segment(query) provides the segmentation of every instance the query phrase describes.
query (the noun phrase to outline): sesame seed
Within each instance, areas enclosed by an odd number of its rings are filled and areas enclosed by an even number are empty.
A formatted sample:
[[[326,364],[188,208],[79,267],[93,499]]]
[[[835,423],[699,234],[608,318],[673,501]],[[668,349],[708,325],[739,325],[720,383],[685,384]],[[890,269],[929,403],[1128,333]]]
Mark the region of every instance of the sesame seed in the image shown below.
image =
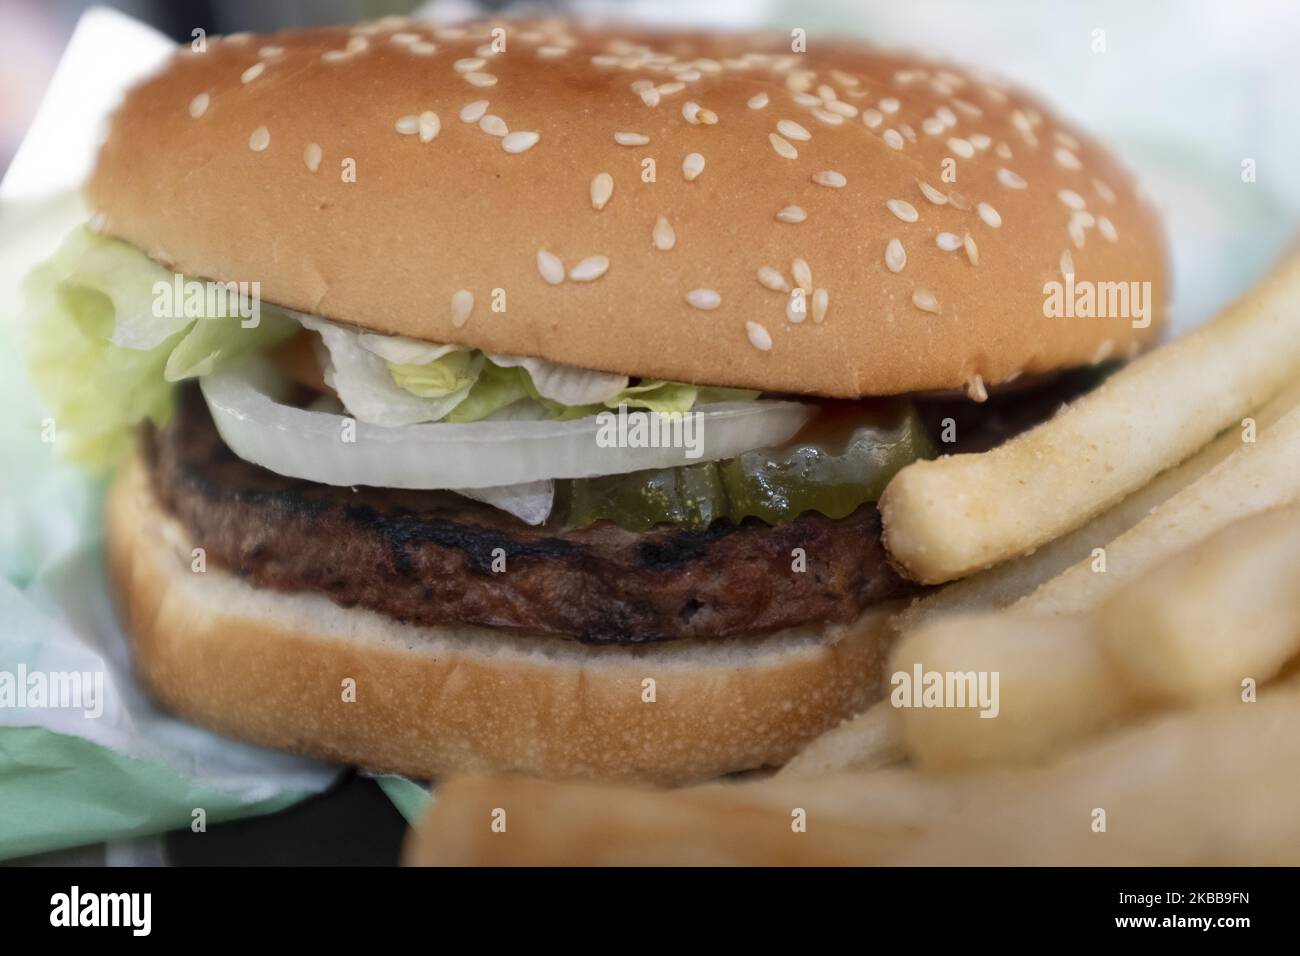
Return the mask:
[[[814,323],[820,324],[824,319],[828,310],[829,302],[829,296],[826,288],[819,288],[814,291],[812,299],[812,314]]]
[[[721,297],[715,290],[704,288],[693,290],[687,294],[686,301],[693,307],[700,310],[708,311],[718,308],[721,303]]]
[[[864,123],[868,128],[875,129],[883,122],[883,116],[881,112],[872,108],[870,108],[863,111],[861,115]]]
[[[251,33],[247,32],[238,32],[227,35],[224,40],[228,43],[237,44],[243,44],[248,42],[251,37]]]
[[[827,125],[834,126],[839,126],[844,124],[844,117],[825,109],[817,108],[813,110],[813,115],[819,120]]]
[[[827,84],[823,83],[817,87],[817,95],[824,101],[833,101],[837,99],[837,94],[833,87]]]
[[[971,209],[971,205],[969,200],[963,193],[953,190],[948,193],[948,201],[956,208],[963,211],[967,211]]]
[[[417,42],[420,38],[418,34],[407,32],[400,32],[392,34],[388,40],[393,44],[398,46],[407,45]]]
[[[395,124],[395,128],[398,133],[405,135],[411,135],[419,132],[419,117],[413,114],[404,116],[398,119]]]
[[[982,202],[977,205],[977,211],[981,219],[989,226],[993,228],[1000,227],[1002,220],[1000,214],[991,205]]]
[[[485,100],[479,100],[470,103],[463,107],[459,114],[459,118],[466,123],[477,123],[485,114],[489,105],[489,101]]]
[[[899,99],[889,97],[879,101],[878,105],[881,111],[885,113],[892,114],[898,112],[900,105]]]
[[[989,148],[992,142],[991,137],[983,133],[972,133],[967,138],[970,143],[978,150],[983,151]]]
[[[926,182],[918,180],[917,183],[918,187],[927,200],[935,205],[944,205],[948,203],[948,197],[943,193]]]
[[[318,170],[323,157],[322,149],[317,143],[310,143],[305,147],[303,156],[305,164],[310,171],[314,173]]]
[[[430,55],[436,51],[436,44],[428,41],[419,41],[409,45],[408,50],[413,54],[425,56]]]
[[[918,137],[914,129],[908,124],[904,123],[899,125],[900,130],[906,139],[913,143],[917,142]]]
[[[540,134],[534,131],[520,131],[509,133],[501,139],[502,150],[512,154],[522,153],[532,148],[540,140]]]
[[[974,239],[968,232],[963,236],[963,244],[968,260],[972,266],[977,266],[979,262],[979,257],[978,248]]]
[[[958,121],[958,119],[952,109],[944,105],[939,105],[935,111],[935,116],[947,127],[955,126]]]
[[[456,72],[464,74],[475,72],[481,70],[486,64],[486,59],[479,57],[472,58],[464,58],[456,60],[453,64],[453,68]]]
[[[694,152],[686,155],[683,160],[682,165],[682,170],[684,178],[688,181],[694,181],[703,171],[705,167],[705,160],[701,153]]]
[[[625,146],[636,146],[645,145],[650,142],[650,138],[644,134],[623,131],[614,133],[614,140],[617,144]]]
[[[769,141],[778,155],[788,159],[796,159],[798,155],[797,149],[786,139],[777,133],[769,133]]]
[[[928,135],[938,135],[945,131],[947,127],[938,117],[927,117],[922,122],[922,130]]]
[[[266,58],[274,58],[283,54],[284,50],[281,46],[266,45],[259,48],[259,56]]]
[[[807,212],[801,207],[792,205],[783,208],[777,212],[775,217],[778,221],[786,223],[801,223],[807,219]]]
[[[536,257],[538,270],[542,278],[550,285],[559,285],[565,280],[565,269],[562,261],[559,257],[544,249],[539,249]]]
[[[476,48],[474,52],[476,56],[489,58],[495,56],[497,51],[493,49],[492,44],[485,44]]]
[[[1078,193],[1072,190],[1066,189],[1058,191],[1057,195],[1061,202],[1073,210],[1083,210],[1086,206],[1086,200]]]
[[[1056,130],[1054,136],[1058,142],[1072,150],[1077,151],[1081,148],[1079,142],[1074,136],[1063,130]]]
[[[418,118],[418,134],[421,142],[429,142],[437,136],[441,128],[441,122],[439,116],[431,111],[423,111]]]
[[[798,105],[810,108],[819,108],[823,105],[820,97],[809,93],[793,92],[791,95],[792,100]]]
[[[940,311],[938,301],[934,294],[927,290],[923,289],[918,289],[913,292],[912,299],[913,305],[917,308],[923,311],[938,314]]]
[[[769,266],[762,266],[757,271],[757,278],[760,284],[769,290],[786,293],[790,291],[790,287],[787,281],[779,271]]]
[[[806,128],[793,120],[783,119],[777,123],[777,131],[787,139],[799,141],[807,141],[811,139],[811,135]]]
[[[480,118],[478,125],[481,130],[486,133],[493,136],[503,137],[508,134],[509,130],[505,121],[499,116],[492,114],[487,114]]]
[[[1115,343],[1113,339],[1105,339],[1099,346],[1092,358],[1092,364],[1097,364],[1107,359],[1114,352]]]
[[[999,142],[994,151],[997,156],[1005,160],[1009,160],[1012,159],[1012,152],[1009,146],[1006,142]]]
[[[328,50],[321,54],[322,60],[326,62],[340,62],[351,57],[351,54],[345,50]]]
[[[609,261],[607,257],[601,256],[592,256],[582,260],[569,270],[569,276],[571,280],[582,282],[590,282],[604,275],[609,267]]]
[[[1020,175],[1004,167],[997,170],[997,180],[1005,187],[1011,189],[1023,189],[1027,187],[1027,183]]]
[[[748,339],[751,345],[760,351],[766,352],[771,350],[772,346],[772,339],[766,328],[751,320],[746,322],[746,330]]]
[[[787,302],[786,311],[786,317],[789,322],[796,324],[802,323],[807,315],[807,292],[800,288],[796,288],[792,292]]]
[[[590,186],[591,203],[596,210],[602,210],[610,199],[614,188],[614,180],[608,172],[600,172],[592,180]]]
[[[1098,230],[1104,238],[1113,243],[1118,241],[1118,234],[1116,229],[1111,220],[1105,216],[1101,216],[1097,218],[1096,223]]]
[[[699,80],[702,74],[697,70],[692,69],[690,70],[685,70],[675,74],[675,79],[685,82],[694,82]]]
[[[270,141],[270,133],[266,126],[259,126],[251,134],[249,140],[249,145],[250,149],[256,152],[261,152],[268,148]]]
[[[946,252],[953,252],[962,247],[962,239],[955,234],[950,232],[941,232],[936,235],[936,244],[939,249]]]
[[[803,258],[797,258],[792,261],[792,273],[797,287],[806,293],[811,293],[813,289],[812,274],[809,264]]]
[[[685,83],[676,81],[671,83],[660,84],[657,88],[658,92],[664,96],[671,95],[682,91],[685,87]]]
[[[1058,164],[1068,169],[1074,170],[1078,170],[1082,168],[1082,164],[1078,157],[1068,149],[1062,146],[1058,146],[1054,151],[1054,156]]]
[[[353,54],[365,51],[369,46],[369,42],[365,37],[359,36],[351,36],[346,45],[346,51]]]
[[[982,375],[975,374],[965,383],[964,390],[969,399],[978,403],[982,403],[988,399],[988,393]]]
[[[638,94],[644,104],[650,107],[657,107],[660,102],[661,95],[657,88],[652,86],[638,91]]]
[[[1116,199],[1115,193],[1106,183],[1098,179],[1093,179],[1093,185],[1094,189],[1102,199],[1109,203],[1114,203]]]
[[[189,113],[192,118],[198,118],[204,115],[210,104],[210,95],[206,92],[201,92],[192,99],[189,104]]]
[[[1060,270],[1063,276],[1070,277],[1075,274],[1075,269],[1071,251],[1067,249],[1061,253],[1059,264]]]
[[[453,326],[457,328],[463,327],[471,315],[474,305],[474,295],[464,288],[455,292],[451,298],[452,322]]]
[[[843,118],[852,118],[858,114],[857,108],[844,101],[836,100],[825,104],[826,110]]]
[[[769,102],[769,97],[767,93],[763,92],[751,97],[747,102],[748,109],[759,110],[768,106]]]
[[[910,203],[904,200],[898,199],[891,199],[886,202],[887,208],[898,218],[904,222],[911,223],[918,221],[919,215],[915,207]]]
[[[906,265],[906,252],[900,240],[895,238],[890,240],[885,249],[884,261],[888,269],[894,273],[900,273]]]
[[[830,188],[843,188],[847,183],[847,179],[842,173],[832,170],[826,170],[815,173],[812,177],[812,182],[818,185]]]
[[[88,229],[92,232],[98,234],[102,234],[108,229],[109,223],[109,218],[107,213],[99,212],[94,214],[86,224]]]
[[[467,82],[476,87],[484,88],[494,86],[497,82],[497,77],[488,73],[478,72],[471,72],[463,75]]]
[[[901,150],[905,144],[902,135],[896,130],[892,128],[888,128],[883,132],[882,137],[887,146],[895,150]]]
[[[265,71],[266,63],[259,61],[242,72],[241,77],[241,83],[246,84],[250,83]]]
[[[665,217],[658,216],[652,232],[652,241],[655,248],[661,251],[669,251],[675,246],[676,238],[673,228]]]
[[[973,146],[968,140],[957,137],[952,137],[947,140],[948,147],[961,158],[969,159],[974,156],[975,150]]]
[[[1086,228],[1083,220],[1077,217],[1084,214],[1076,214],[1070,218],[1068,225],[1067,230],[1073,244],[1078,248],[1083,248],[1086,242]]]
[[[567,49],[561,46],[547,45],[538,47],[536,52],[539,57],[545,59],[554,59],[562,57],[568,53]]]

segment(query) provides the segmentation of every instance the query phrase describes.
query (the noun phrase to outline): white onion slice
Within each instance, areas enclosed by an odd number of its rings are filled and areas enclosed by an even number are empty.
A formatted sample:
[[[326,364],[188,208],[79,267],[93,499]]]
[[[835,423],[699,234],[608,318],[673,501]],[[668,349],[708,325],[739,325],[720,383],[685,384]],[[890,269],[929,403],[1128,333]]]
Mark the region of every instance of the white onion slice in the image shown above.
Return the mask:
[[[554,482],[549,480],[493,488],[457,489],[457,493],[505,511],[531,525],[543,524],[549,516],[554,500]]]
[[[466,424],[426,423],[394,427],[376,426],[331,413],[298,408],[280,402],[288,384],[262,358],[203,378],[201,388],[222,438],[238,456],[280,474],[332,485],[425,489],[481,489],[554,479],[591,477],[729,458],[751,449],[778,444],[793,436],[814,412],[812,405],[790,401],[766,400],[707,404],[694,411],[698,455],[683,447],[602,447],[597,439],[607,427],[597,415],[574,421],[483,421]]]

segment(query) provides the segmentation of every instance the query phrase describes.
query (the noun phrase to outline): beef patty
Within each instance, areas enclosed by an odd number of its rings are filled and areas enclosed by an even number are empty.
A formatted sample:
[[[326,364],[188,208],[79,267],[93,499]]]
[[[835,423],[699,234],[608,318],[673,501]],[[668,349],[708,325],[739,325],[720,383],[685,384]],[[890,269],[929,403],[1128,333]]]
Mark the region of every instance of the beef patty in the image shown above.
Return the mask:
[[[602,521],[588,528],[531,527],[504,512],[448,492],[336,487],[280,476],[236,457],[221,440],[197,386],[181,388],[172,422],[144,434],[154,490],[212,562],[236,572],[254,586],[290,591],[319,590],[344,607],[361,606],[419,625],[473,624],[570,637],[586,643],[640,643],[682,638],[726,638],[799,625],[850,621],[872,604],[918,592],[890,566],[882,544],[880,516],[871,504],[840,520],[808,513],[781,527],[770,527],[752,518],[737,526],[723,520],[699,532],[664,528],[636,534]],[[807,569],[796,570],[798,548]]]

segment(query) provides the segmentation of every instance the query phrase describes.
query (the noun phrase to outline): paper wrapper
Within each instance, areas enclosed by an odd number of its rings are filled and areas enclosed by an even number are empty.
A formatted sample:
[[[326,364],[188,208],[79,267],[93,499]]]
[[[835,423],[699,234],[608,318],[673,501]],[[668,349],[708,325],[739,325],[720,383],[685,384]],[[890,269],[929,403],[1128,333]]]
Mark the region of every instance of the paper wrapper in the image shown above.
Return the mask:
[[[95,842],[125,839],[191,825],[200,809],[207,823],[278,810],[329,786],[340,768],[235,742],[174,719],[155,706],[132,676],[128,644],[110,604],[103,561],[101,514],[104,486],[58,460],[57,445],[40,440],[44,411],[26,376],[19,340],[20,278],[88,214],[76,192],[92,167],[107,116],[127,87],[162,64],[175,48],[168,39],[123,15],[96,8],[81,19],[33,124],[0,188],[0,408],[5,411],[0,437],[0,773],[0,859]],[[82,690],[102,689],[102,714],[98,702],[81,697],[81,707],[34,706],[25,674],[48,681],[52,675],[91,675]]]

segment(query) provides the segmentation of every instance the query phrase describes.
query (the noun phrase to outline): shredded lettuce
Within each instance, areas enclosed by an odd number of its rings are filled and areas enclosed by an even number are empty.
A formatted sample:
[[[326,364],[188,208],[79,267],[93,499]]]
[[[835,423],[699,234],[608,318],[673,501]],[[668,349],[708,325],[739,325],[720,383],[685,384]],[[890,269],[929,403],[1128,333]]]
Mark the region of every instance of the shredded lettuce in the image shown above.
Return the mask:
[[[632,384],[626,376],[581,369],[540,359],[487,354],[467,346],[438,344],[358,330],[319,318],[260,303],[260,323],[248,329],[228,305],[239,300],[196,297],[161,309],[162,284],[176,291],[178,278],[131,245],[81,228],[73,232],[49,260],[33,270],[23,285],[28,304],[27,350],[33,381],[53,412],[57,440],[67,457],[93,470],[107,470],[129,452],[133,427],[145,420],[163,424],[169,416],[172,383],[207,375],[249,353],[267,348],[305,328],[320,334],[325,378],[351,414],[364,421],[391,426],[434,421],[468,423],[502,415],[572,420],[624,405],[666,413],[686,411],[702,403],[756,399],[758,392],[646,380]]]
[[[73,232],[51,258],[31,272],[24,283],[28,321],[25,335],[32,379],[53,413],[56,441],[68,458],[92,470],[107,470],[130,451],[132,427],[147,419],[161,424],[169,417],[171,384],[182,379],[204,375],[246,353],[265,348],[296,331],[296,324],[276,308],[262,305],[257,327],[244,328],[239,316],[213,317],[189,307],[157,315],[155,288],[159,282],[172,286],[175,276],[126,243],[103,237],[82,228]]]

